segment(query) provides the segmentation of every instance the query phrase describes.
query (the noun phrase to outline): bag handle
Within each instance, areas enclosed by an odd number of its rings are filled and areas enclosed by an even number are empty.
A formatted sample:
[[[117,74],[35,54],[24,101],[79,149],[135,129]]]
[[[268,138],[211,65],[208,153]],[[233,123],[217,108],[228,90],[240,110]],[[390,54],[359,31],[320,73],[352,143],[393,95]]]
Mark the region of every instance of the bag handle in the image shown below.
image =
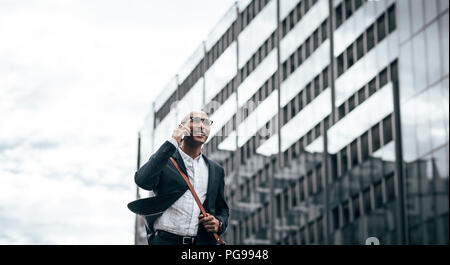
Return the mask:
[[[207,215],[205,210],[200,201],[200,200],[197,195],[188,178],[181,170],[176,162],[173,158],[174,157],[170,157],[171,162],[172,162],[187,184],[200,210],[204,217],[205,216]],[[223,245],[225,244],[220,238],[217,233],[213,233],[214,236],[219,245]]]

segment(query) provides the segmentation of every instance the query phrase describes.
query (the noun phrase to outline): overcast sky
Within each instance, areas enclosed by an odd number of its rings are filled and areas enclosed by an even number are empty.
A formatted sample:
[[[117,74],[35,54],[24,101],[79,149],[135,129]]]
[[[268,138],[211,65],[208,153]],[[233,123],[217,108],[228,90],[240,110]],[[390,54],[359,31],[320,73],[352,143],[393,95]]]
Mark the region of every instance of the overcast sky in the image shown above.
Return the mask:
[[[135,197],[134,173],[136,161],[137,134],[154,98],[190,55],[198,47],[221,17],[233,4],[235,0],[172,0],[168,1],[144,0],[21,0],[0,0],[0,244],[134,244],[134,217],[125,205]]]

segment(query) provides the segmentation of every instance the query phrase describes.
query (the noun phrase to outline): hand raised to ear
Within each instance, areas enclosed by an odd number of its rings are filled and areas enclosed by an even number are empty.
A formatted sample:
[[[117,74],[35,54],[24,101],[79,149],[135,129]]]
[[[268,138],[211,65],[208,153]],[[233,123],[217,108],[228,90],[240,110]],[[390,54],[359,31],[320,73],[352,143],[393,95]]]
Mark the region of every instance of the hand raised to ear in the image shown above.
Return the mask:
[[[191,135],[190,128],[182,124],[178,124],[180,125],[173,131],[172,138],[176,140],[178,144],[179,145],[180,145],[183,138],[183,136],[189,136]]]

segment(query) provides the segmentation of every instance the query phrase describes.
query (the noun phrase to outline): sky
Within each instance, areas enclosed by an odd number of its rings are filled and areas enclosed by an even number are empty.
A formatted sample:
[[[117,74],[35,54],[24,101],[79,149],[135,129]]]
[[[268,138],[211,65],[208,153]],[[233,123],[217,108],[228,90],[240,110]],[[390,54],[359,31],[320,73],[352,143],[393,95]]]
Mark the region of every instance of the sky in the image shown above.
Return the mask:
[[[136,165],[137,135],[153,101],[160,91],[207,36],[217,22],[233,4],[235,0],[175,0],[167,1],[145,0],[0,0],[0,244],[134,244],[134,216],[126,207],[127,203],[135,199],[134,173]]]

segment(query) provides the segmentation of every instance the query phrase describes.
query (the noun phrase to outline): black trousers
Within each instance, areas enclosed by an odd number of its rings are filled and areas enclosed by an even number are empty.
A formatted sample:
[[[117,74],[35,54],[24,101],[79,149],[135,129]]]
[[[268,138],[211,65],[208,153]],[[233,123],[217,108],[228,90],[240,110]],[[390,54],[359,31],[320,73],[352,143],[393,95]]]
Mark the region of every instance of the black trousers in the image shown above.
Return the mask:
[[[178,241],[169,239],[165,237],[163,237],[157,234],[151,234],[153,235],[149,237],[148,242],[149,245],[182,245],[182,243]],[[218,245],[216,240],[215,239],[206,241],[204,240],[198,239],[194,245]]]
[[[158,235],[152,235],[154,236],[150,237],[149,242],[148,240],[149,245],[182,245],[178,242],[173,240],[170,240],[166,238],[164,238]]]

